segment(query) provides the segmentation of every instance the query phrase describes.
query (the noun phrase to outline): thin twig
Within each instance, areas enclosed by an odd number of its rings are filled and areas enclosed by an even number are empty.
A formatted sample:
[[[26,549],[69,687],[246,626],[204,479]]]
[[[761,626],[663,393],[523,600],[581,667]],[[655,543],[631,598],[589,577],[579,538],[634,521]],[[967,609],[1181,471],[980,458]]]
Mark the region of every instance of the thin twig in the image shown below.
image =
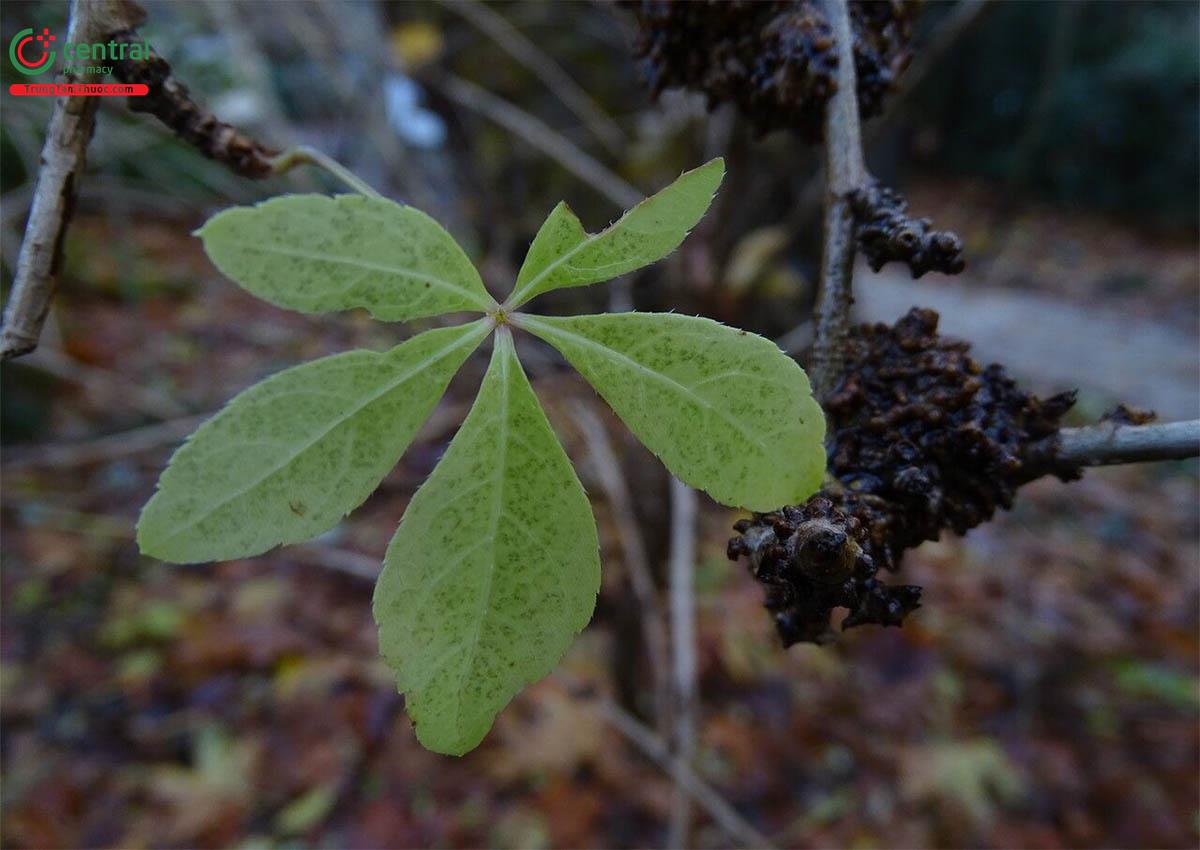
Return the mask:
[[[62,470],[96,462],[104,462],[149,451],[180,440],[213,415],[212,412],[168,421],[82,441],[48,443],[32,446],[22,446],[6,450],[3,461],[4,473],[10,473],[36,467],[52,467]]]
[[[622,208],[632,207],[644,198],[634,187],[540,120],[518,107],[471,82],[448,73],[428,74],[427,83],[460,105],[478,112],[523,139],[549,156],[580,179]]]
[[[864,149],[870,148],[873,142],[885,136],[904,112],[902,107],[929,74],[936,68],[949,50],[982,19],[984,13],[992,4],[987,0],[959,0],[924,44],[920,45],[914,60],[901,76],[895,90],[889,97],[883,115],[868,123],[863,131]],[[815,218],[820,205],[824,186],[824,168],[819,168],[797,194],[797,199],[787,218],[787,230],[805,230]]]
[[[615,122],[557,62],[511,24],[506,18],[478,0],[455,0],[445,5],[492,39],[498,46],[544,81],[548,88],[578,117],[612,154],[619,154],[626,141],[625,134]]]
[[[671,525],[669,561],[668,566],[673,679],[675,698],[675,760],[686,770],[691,770],[695,754],[697,679],[695,612],[695,571],[698,498],[695,491],[672,476],[671,481]],[[678,785],[672,804],[667,848],[688,847],[691,819],[690,798],[685,789]]]
[[[145,387],[121,372],[87,364],[50,345],[44,345],[21,363],[26,366],[43,371],[80,387],[85,394],[160,419],[169,420],[188,414],[188,406],[169,395],[149,387]]]
[[[825,162],[826,188],[823,253],[814,345],[812,378],[817,397],[823,399],[832,392],[841,376],[845,359],[845,345],[849,335],[849,315],[852,302],[852,280],[855,251],[854,215],[846,195],[868,181],[863,157],[852,37],[846,0],[825,0],[825,8],[838,53],[837,90],[827,103],[825,122]]]
[[[285,553],[308,564],[342,573],[365,582],[374,583],[378,577],[381,569],[380,559],[365,554],[318,543],[310,543],[289,547]]]
[[[742,816],[722,795],[709,785],[692,770],[673,757],[665,741],[614,702],[596,693],[577,678],[562,668],[551,675],[571,697],[586,701],[595,712],[635,745],[645,755],[671,776],[713,819],[730,837],[747,847],[771,848],[769,840]]]
[[[664,730],[669,712],[670,686],[667,631],[644,542],[633,506],[633,500],[605,427],[591,405],[576,399],[570,409],[574,419],[588,447],[592,469],[603,491],[618,531],[623,560],[639,610],[639,618],[650,666],[654,692],[654,717],[660,731]]]
[[[1028,453],[1035,469],[1044,469],[1047,474],[1056,469],[1074,469],[1085,467],[1184,459],[1200,456],[1200,420],[1144,425],[1127,425],[1104,423],[1086,427],[1062,429],[1057,435],[1032,447]]]
[[[94,130],[99,98],[84,96],[58,98],[49,121],[29,217],[17,262],[16,272],[0,329],[0,360],[28,354],[36,348],[57,285],[62,262],[64,240],[78,193],[78,184],[86,165],[86,151]],[[72,0],[66,43],[85,43],[102,40],[96,36],[108,33],[115,19],[127,23],[141,10],[122,3],[91,0]],[[85,82],[87,78],[65,75],[66,82]]]

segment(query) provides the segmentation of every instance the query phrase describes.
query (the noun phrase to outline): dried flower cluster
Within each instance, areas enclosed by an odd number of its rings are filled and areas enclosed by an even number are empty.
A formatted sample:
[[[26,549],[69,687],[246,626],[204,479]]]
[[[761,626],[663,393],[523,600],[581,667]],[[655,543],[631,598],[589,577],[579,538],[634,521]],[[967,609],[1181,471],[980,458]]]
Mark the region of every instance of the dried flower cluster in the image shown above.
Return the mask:
[[[856,220],[856,235],[859,246],[872,269],[877,271],[890,261],[904,262],[915,279],[930,271],[938,271],[947,274],[957,274],[965,268],[962,242],[954,232],[931,229],[932,222],[929,218],[913,219],[907,215],[908,204],[904,197],[890,187],[875,184],[852,191],[849,198]]]
[[[128,98],[128,104],[131,111],[151,113],[184,140],[198,149],[207,157],[223,163],[242,176],[260,180],[272,173],[272,159],[277,152],[264,146],[230,125],[222,122],[192,99],[186,86],[175,77],[170,64],[153,50],[147,58],[135,60],[131,58],[116,59],[113,64],[113,76],[124,83],[148,85],[149,93],[145,96]],[[113,33],[112,37],[117,43],[142,44],[142,39],[134,29]]]
[[[707,94],[710,109],[727,100],[736,104],[761,132],[789,127],[813,143],[822,139],[824,104],[836,89],[837,56],[830,27],[818,4],[809,0],[749,2],[742,0],[707,0],[703,2],[673,2],[669,0],[630,0],[622,4],[633,12],[639,29],[634,51],[645,61],[651,89],[657,94],[668,88],[689,88]],[[860,112],[865,119],[877,114],[912,55],[906,50],[918,4],[909,0],[850,0]]]
[[[982,367],[968,355],[969,343],[939,337],[935,311],[915,308],[894,325],[864,325],[851,340],[846,377],[826,406],[830,425],[829,470],[839,482],[800,505],[741,521],[728,549],[731,559],[749,555],[752,573],[767,586],[767,602],[785,646],[798,641],[823,642],[831,637],[830,620],[834,606],[851,610],[842,628],[867,623],[896,626],[919,604],[920,588],[886,586],[875,577],[878,569],[897,570],[903,551],[937,538],[944,528],[961,534],[991,518],[997,508],[1010,508],[1017,488],[1041,473],[1025,460],[1025,448],[1057,432],[1061,418],[1075,401],[1072,392],[1042,400],[1018,388],[999,364]]]

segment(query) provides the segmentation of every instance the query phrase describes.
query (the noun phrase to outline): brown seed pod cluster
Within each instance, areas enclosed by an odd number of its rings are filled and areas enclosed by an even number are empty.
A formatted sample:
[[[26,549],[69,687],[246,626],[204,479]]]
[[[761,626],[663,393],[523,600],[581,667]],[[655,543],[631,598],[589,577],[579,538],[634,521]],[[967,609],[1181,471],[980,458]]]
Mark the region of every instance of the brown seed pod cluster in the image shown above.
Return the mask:
[[[920,0],[850,0],[849,9],[852,29],[855,41],[854,48],[857,88],[861,116],[864,120],[881,113],[887,96],[893,91],[898,79],[911,61],[912,53],[908,48],[914,23],[920,8]]]
[[[823,137],[824,104],[836,90],[835,74],[838,60],[830,27],[818,4],[809,0],[750,2],[746,0],[708,0],[689,2],[670,0],[629,0],[620,4],[632,11],[639,29],[634,51],[646,64],[649,85],[656,95],[667,88],[687,88],[706,93],[710,109],[726,101],[734,102],[761,132],[789,127],[814,144]],[[907,48],[919,3],[909,0],[850,0],[850,8],[861,115],[865,118],[878,114],[897,79],[912,58]]]
[[[751,574],[766,587],[765,607],[770,611],[785,647],[797,642],[827,643],[835,636],[829,624],[833,607],[845,607],[851,612],[843,621],[843,628],[870,623],[900,626],[906,614],[919,607],[921,588],[913,586],[888,586],[876,577],[878,566],[869,551],[868,526],[852,512],[857,506],[828,496],[811,498],[804,506],[790,506],[740,522],[734,528],[743,534],[730,540],[728,552],[731,559],[749,555]],[[876,519],[868,512],[866,522]]]
[[[1026,448],[1058,432],[1061,418],[1074,403],[1074,393],[1064,393],[1042,400],[1020,389],[999,364],[982,367],[969,356],[969,344],[937,335],[938,314],[931,310],[915,308],[893,325],[863,325],[851,339],[846,377],[825,406],[830,425],[829,470],[838,481],[803,504],[741,521],[728,549],[731,559],[749,555],[753,574],[767,586],[767,603],[784,643],[827,640],[832,608],[845,607],[851,611],[842,628],[867,623],[896,626],[920,603],[919,587],[887,587],[875,577],[878,570],[897,570],[903,552],[950,529],[959,535],[991,518],[998,508],[1010,508],[1017,488],[1041,473],[1025,460]]]
[[[858,245],[873,270],[878,271],[888,262],[897,261],[908,265],[914,279],[932,270],[948,274],[959,274],[965,267],[962,242],[954,232],[933,229],[929,218],[913,219],[907,215],[908,204],[904,197],[889,187],[876,184],[853,191],[849,198],[856,220],[856,234]]]
[[[192,99],[187,88],[174,74],[171,65],[152,49],[145,59],[125,58],[113,61],[113,76],[124,83],[148,85],[149,93],[144,96],[127,98],[131,111],[151,113],[184,140],[198,149],[207,157],[223,163],[242,176],[260,180],[271,175],[274,156],[279,152],[265,146],[228,124],[222,122]],[[111,35],[117,43],[140,44],[144,41],[136,30],[124,30]]]

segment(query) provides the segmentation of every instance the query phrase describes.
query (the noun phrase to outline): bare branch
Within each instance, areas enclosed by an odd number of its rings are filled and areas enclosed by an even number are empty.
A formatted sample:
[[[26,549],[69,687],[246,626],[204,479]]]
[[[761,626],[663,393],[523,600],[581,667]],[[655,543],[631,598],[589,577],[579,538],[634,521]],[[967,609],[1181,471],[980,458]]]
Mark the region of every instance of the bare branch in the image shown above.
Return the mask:
[[[104,462],[156,449],[180,440],[214,414],[210,412],[80,441],[47,443],[39,445],[17,447],[4,452],[3,471],[8,474],[35,467],[50,467],[62,470],[97,462]]]
[[[1085,467],[1184,459],[1200,456],[1200,420],[1144,425],[1132,425],[1101,423],[1090,427],[1062,429],[1055,437],[1031,447],[1030,455],[1036,467],[1049,473],[1055,469],[1074,469]]]
[[[567,139],[535,117],[474,83],[448,73],[428,75],[427,82],[455,102],[469,109],[479,112],[557,161],[565,168],[622,208],[634,206],[643,199],[642,194],[631,185]]]
[[[592,469],[603,491],[619,535],[623,561],[628,573],[630,584],[639,609],[639,618],[649,660],[654,690],[654,715],[660,731],[665,731],[670,691],[667,631],[643,538],[640,533],[631,495],[615,452],[602,422],[591,406],[581,400],[576,400],[571,408],[574,420],[588,446]]]
[[[627,139],[621,129],[554,59],[518,30],[504,17],[479,0],[455,0],[446,5],[488,36],[507,53],[538,76],[555,94],[589,129],[605,146],[610,153],[617,154]]]
[[[119,370],[111,370],[81,362],[54,346],[44,344],[22,364],[43,371],[76,385],[86,394],[97,400],[139,412],[158,419],[170,420],[187,415],[189,407],[173,397],[151,387],[145,387]]]
[[[668,566],[673,679],[675,699],[675,759],[683,768],[690,770],[694,761],[696,724],[697,677],[695,610],[695,573],[697,518],[697,492],[672,476],[671,481],[671,519],[670,552]],[[688,847],[691,822],[690,798],[683,786],[677,786],[672,806],[667,848]]]
[[[990,6],[989,0],[958,0],[954,8],[943,20],[924,45],[918,50],[912,63],[902,74],[894,91],[887,101],[883,115],[868,124],[863,133],[864,146],[868,147],[895,125],[897,117],[903,114],[901,107],[952,47],[982,19],[984,13]],[[798,230],[807,226],[816,216],[824,185],[824,168],[818,170],[804,184],[786,220],[787,230]]]
[[[675,780],[713,819],[729,836],[747,847],[771,848],[769,840],[751,824],[723,797],[688,767],[672,757],[670,750],[665,741],[614,702],[595,693],[574,676],[560,668],[551,675],[574,698],[587,700],[595,712],[608,722]]]
[[[866,183],[868,178],[863,158],[852,36],[846,0],[826,0],[825,9],[834,37],[838,54],[837,89],[826,105],[825,134],[825,161],[826,187],[823,252],[812,367],[814,389],[819,399],[827,397],[835,387],[843,369],[845,344],[849,334],[849,314],[852,301],[852,279],[855,250],[855,221],[848,194]]]
[[[0,359],[7,359],[29,353],[35,349],[56,289],[62,262],[63,243],[78,193],[78,184],[86,165],[86,150],[92,136],[99,102],[94,96],[61,97],[56,103],[48,125],[30,212],[0,333]],[[136,6],[110,0],[72,0],[66,41],[74,43],[98,41],[115,21],[133,22],[141,11]],[[84,78],[66,75],[66,82],[87,82]]]

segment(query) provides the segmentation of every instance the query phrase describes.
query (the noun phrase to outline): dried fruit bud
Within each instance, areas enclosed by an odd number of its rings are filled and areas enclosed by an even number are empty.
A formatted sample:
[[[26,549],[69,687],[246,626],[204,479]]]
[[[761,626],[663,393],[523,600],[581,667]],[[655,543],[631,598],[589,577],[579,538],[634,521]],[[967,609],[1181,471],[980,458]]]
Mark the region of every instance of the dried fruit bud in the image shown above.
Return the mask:
[[[833,524],[823,518],[802,523],[796,530],[795,558],[800,571],[811,580],[826,584],[839,584],[850,578],[862,550],[844,528]]]
[[[633,12],[639,30],[634,52],[645,61],[650,87],[657,94],[668,88],[688,88],[705,93],[711,109],[721,102],[734,102],[761,132],[789,127],[814,144],[823,138],[824,104],[836,90],[837,57],[831,29],[818,4],[806,0],[763,2],[629,0],[620,4]],[[883,101],[912,57],[907,48],[919,4],[910,0],[852,0],[849,4],[861,115],[866,119],[882,111]]]
[[[1043,400],[1019,389],[998,364],[983,368],[968,356],[968,344],[938,336],[936,312],[915,308],[893,325],[865,325],[849,342],[847,375],[826,404],[831,432],[828,468],[843,486],[817,494],[804,504],[757,516],[729,544],[731,558],[750,555],[752,574],[767,587],[767,604],[785,646],[797,641],[826,642],[833,607],[850,609],[842,628],[866,624],[897,625],[920,604],[920,587],[886,585],[876,577],[877,570],[896,570],[903,552],[937,536],[947,527],[960,534],[990,518],[998,507],[1009,507],[1018,487],[1039,474],[1025,459],[1028,448],[1056,433],[1075,396],[1069,392]]]
[[[917,278],[932,270],[955,275],[965,268],[961,240],[953,232],[932,230],[930,219],[912,219],[907,216],[907,202],[896,190],[876,184],[853,191],[849,197],[856,219],[856,234],[859,246],[873,270],[878,271],[888,262],[897,261],[908,264],[913,277]]]

